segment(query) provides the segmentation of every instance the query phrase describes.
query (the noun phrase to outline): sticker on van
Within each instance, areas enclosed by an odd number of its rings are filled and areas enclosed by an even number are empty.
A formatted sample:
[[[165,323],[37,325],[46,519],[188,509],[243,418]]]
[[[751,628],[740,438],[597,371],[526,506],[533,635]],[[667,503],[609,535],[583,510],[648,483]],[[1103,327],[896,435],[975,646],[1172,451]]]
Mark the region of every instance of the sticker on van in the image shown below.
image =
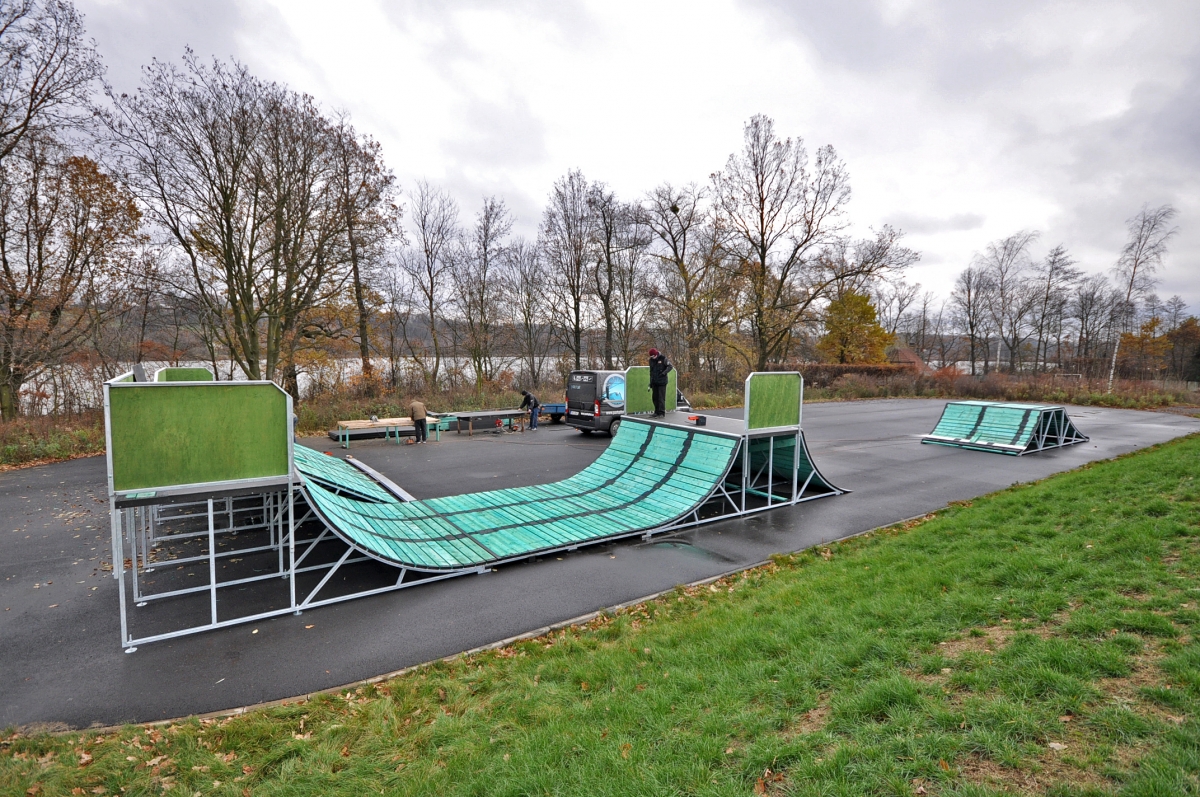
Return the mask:
[[[623,374],[612,374],[606,378],[603,387],[603,400],[608,404],[618,409],[623,409],[625,404],[625,379]]]

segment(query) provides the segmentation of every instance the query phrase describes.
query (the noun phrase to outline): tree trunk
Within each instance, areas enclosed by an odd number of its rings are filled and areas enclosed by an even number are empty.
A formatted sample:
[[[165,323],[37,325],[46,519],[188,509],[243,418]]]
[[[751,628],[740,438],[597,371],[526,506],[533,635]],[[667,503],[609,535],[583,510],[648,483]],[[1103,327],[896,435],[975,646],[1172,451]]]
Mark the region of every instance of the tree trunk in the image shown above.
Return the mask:
[[[24,381],[23,376],[7,367],[0,367],[0,417],[5,421],[13,421],[19,414],[19,390]]]

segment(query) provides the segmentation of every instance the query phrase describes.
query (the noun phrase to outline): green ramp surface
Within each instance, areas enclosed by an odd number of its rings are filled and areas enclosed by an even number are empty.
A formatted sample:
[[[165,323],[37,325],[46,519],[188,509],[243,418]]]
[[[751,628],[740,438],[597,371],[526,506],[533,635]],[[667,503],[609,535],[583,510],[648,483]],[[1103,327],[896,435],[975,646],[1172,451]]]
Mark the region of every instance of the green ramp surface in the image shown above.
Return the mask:
[[[1002,453],[1019,456],[1041,450],[1083,442],[1089,439],[1077,430],[1062,406],[978,401],[948,402],[934,430],[922,439],[922,443],[927,443]]]
[[[700,506],[722,482],[740,445],[737,437],[696,430],[665,426],[628,418],[603,454],[582,472],[556,483],[408,502],[374,496],[353,497],[354,487],[338,492],[344,471],[331,472],[332,458],[306,453],[295,458],[311,506],[337,534],[368,555],[392,564],[424,571],[462,570],[655,529],[684,516]]]

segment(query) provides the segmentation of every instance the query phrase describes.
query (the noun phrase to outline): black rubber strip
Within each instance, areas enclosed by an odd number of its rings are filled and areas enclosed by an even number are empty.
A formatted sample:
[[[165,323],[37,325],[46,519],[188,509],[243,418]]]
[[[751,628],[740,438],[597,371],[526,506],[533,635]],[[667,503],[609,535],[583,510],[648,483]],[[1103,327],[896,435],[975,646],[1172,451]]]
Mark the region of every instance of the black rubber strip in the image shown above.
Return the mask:
[[[1030,418],[1034,411],[1032,410],[1025,410],[1022,420],[1017,432],[1011,440],[1010,445],[1016,445],[1024,433]]]
[[[970,440],[977,430],[978,430],[982,423],[987,410],[989,406],[983,406],[981,411],[974,425],[968,433],[966,437],[958,439]]]

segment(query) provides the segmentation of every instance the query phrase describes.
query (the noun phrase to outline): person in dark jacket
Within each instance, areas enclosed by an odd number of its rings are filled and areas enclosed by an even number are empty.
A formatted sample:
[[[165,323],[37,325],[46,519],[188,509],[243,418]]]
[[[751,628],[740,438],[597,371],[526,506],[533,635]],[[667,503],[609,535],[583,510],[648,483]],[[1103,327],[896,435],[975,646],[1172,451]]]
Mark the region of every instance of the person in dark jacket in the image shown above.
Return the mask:
[[[531,431],[536,431],[538,427],[538,416],[540,408],[540,403],[536,396],[526,390],[522,390],[523,401],[518,409],[529,408],[530,414],[529,427]]]
[[[653,417],[665,417],[665,399],[669,373],[673,367],[664,355],[655,348],[650,348],[649,353],[650,384],[654,408]]]

